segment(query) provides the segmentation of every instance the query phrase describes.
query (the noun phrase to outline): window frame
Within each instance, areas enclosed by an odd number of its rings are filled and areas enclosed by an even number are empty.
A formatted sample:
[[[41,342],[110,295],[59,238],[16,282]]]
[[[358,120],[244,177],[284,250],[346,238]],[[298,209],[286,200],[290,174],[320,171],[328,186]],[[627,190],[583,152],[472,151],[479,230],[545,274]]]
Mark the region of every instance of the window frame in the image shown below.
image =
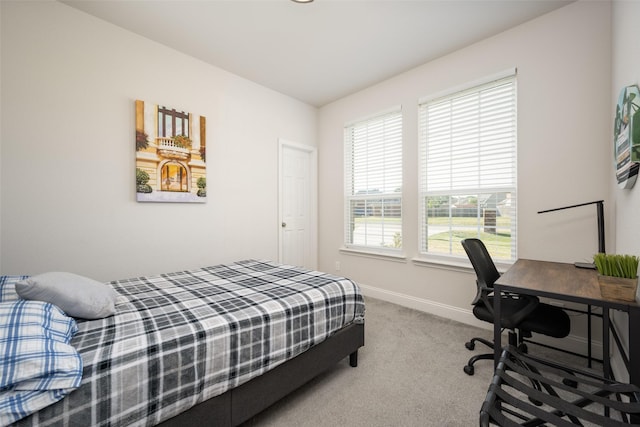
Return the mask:
[[[394,258],[403,257],[402,252],[403,214],[402,216],[403,191],[402,187],[403,177],[403,118],[401,106],[396,106],[383,111],[345,124],[344,129],[344,201],[343,214],[344,226],[342,251],[352,253],[371,254]],[[393,171],[389,178],[382,172],[385,177],[376,183],[386,186],[398,184],[392,191],[368,188],[361,190],[355,181],[363,179],[356,166],[354,144],[366,143],[368,148],[372,142],[368,136],[365,143],[360,137],[356,142],[353,134],[362,132],[363,128],[379,130],[377,126],[383,126],[382,136],[376,135],[383,138],[384,150],[388,148],[393,152],[388,163],[386,155],[382,164],[382,171]],[[399,224],[393,224],[394,220],[386,228],[383,220],[380,244],[369,243],[368,226],[376,222],[367,219],[379,213],[382,218],[399,218]],[[354,237],[356,216],[365,227],[364,235],[365,243],[356,243]],[[378,181],[380,170],[376,169],[370,173]],[[370,163],[361,161],[357,165],[367,164],[366,169],[369,170]],[[358,215],[353,214],[356,209],[362,210]],[[373,232],[371,240],[378,236]],[[386,236],[392,231],[393,236]],[[359,239],[363,238],[359,232]]]
[[[517,259],[517,113],[517,73],[515,68],[432,96],[421,98],[418,103],[419,157],[419,171],[418,196],[419,222],[418,226],[419,240],[417,263],[458,266],[468,261],[461,247],[452,251],[452,245],[457,241],[454,232],[464,228],[452,223],[452,199],[447,202],[449,223],[444,225],[449,233],[448,241],[449,249],[448,253],[436,251],[429,252],[428,241],[428,226],[429,215],[427,203],[427,197],[476,196],[476,223],[468,227],[469,230],[477,230],[477,235],[486,226],[483,222],[484,214],[480,210],[481,195],[494,195],[510,193],[509,205],[501,210],[495,208],[499,216],[502,211],[509,216],[508,226],[502,230],[508,229],[510,234],[509,249],[509,257],[496,256],[492,253],[497,266],[508,266]],[[453,184],[454,178],[440,189],[434,189],[427,177],[428,130],[427,109],[443,102],[448,102],[466,96],[506,84],[512,84],[511,95],[506,105],[512,108],[513,113],[510,117],[511,140],[503,143],[510,156],[510,182],[506,184],[494,185],[483,185],[479,179],[472,188],[463,186],[458,188]],[[481,127],[478,127],[476,144],[480,147],[482,139]],[[448,162],[453,164],[452,159],[456,159],[456,149],[449,148],[453,153],[449,153]],[[485,154],[480,151],[476,158],[480,165]],[[449,135],[449,145],[455,145],[455,136]],[[455,166],[450,166],[449,175],[454,176]],[[481,112],[483,107],[480,103],[477,111]],[[452,135],[456,131],[448,130]]]

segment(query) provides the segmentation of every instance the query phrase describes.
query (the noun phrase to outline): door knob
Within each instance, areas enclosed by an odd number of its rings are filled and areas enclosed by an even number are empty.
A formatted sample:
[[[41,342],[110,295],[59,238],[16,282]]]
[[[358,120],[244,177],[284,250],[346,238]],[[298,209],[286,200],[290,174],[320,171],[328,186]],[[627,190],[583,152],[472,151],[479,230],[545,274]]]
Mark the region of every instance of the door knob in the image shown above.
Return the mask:
[[[287,222],[282,222],[281,225],[282,228],[285,228],[287,224],[285,223]]]

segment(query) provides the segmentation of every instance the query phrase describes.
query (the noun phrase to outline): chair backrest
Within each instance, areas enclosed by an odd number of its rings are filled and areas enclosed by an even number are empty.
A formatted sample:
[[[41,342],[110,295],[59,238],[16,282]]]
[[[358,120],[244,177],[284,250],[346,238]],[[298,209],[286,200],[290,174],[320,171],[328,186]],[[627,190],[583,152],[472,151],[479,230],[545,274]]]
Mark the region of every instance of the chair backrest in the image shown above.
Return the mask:
[[[493,288],[494,283],[500,276],[500,275],[485,245],[481,240],[474,238],[463,239],[461,243],[467,254],[476,273],[478,286],[481,287]]]

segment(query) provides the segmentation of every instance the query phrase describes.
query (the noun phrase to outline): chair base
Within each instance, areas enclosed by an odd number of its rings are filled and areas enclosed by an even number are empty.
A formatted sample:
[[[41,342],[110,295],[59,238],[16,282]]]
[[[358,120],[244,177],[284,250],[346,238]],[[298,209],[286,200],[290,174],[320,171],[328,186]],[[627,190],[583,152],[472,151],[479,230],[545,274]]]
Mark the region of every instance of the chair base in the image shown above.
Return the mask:
[[[474,364],[479,360],[494,360],[494,353],[487,353],[485,354],[475,355],[471,357],[467,363],[463,368],[463,370],[467,375],[471,376],[475,374]],[[494,350],[494,344],[492,342],[480,337],[475,337],[464,344],[466,348],[472,352],[475,348],[475,343],[479,342]],[[509,344],[516,346],[525,353],[527,352],[526,344],[524,344],[522,337],[511,331],[509,333]]]
[[[475,337],[466,343],[465,342],[465,347],[469,350],[473,351],[475,348],[475,342],[479,342],[487,346],[493,350],[494,346],[492,342],[480,337]]]
[[[484,354],[476,355],[469,359],[467,365],[465,365],[463,369],[466,374],[470,376],[474,375],[475,371],[473,366],[476,361],[481,360],[493,360],[494,358],[494,354],[492,353],[486,353],[488,354]]]

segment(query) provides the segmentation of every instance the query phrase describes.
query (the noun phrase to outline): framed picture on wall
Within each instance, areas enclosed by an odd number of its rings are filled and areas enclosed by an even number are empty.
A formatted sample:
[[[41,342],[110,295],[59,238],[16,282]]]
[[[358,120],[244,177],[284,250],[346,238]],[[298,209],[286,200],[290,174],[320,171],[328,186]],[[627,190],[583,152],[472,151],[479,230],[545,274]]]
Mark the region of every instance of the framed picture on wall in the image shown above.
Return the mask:
[[[614,151],[616,167],[616,176],[619,187],[627,189],[633,187],[637,178],[640,162],[640,91],[637,85],[633,85],[625,87],[621,90],[616,107],[614,126]]]
[[[206,118],[201,116],[164,105],[154,104],[139,100],[135,100],[136,152],[136,199],[140,202],[170,202],[203,203],[207,201],[206,184]]]

